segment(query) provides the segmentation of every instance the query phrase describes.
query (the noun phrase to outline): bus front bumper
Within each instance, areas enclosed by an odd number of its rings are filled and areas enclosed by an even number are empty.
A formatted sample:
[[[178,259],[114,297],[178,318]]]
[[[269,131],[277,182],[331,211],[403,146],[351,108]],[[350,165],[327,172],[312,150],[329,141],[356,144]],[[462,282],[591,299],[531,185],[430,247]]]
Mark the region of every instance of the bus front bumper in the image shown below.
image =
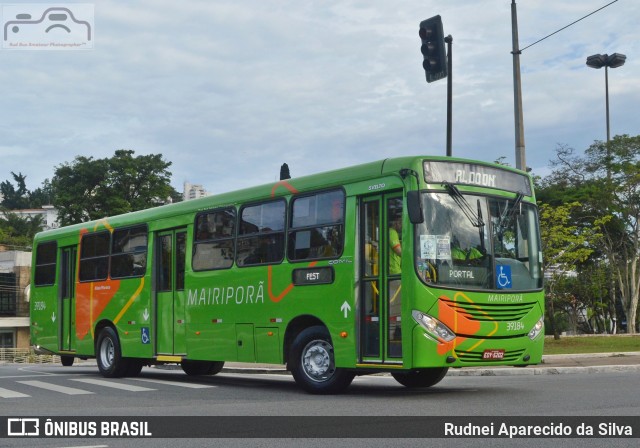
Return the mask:
[[[539,364],[542,358],[544,335],[540,334],[532,340],[526,334],[518,337],[506,338],[494,338],[466,337],[457,336],[452,340],[448,342],[436,340],[421,327],[416,325],[413,330],[413,353],[412,368],[439,367],[449,367],[458,368],[463,367],[507,365],[512,366],[522,366]]]

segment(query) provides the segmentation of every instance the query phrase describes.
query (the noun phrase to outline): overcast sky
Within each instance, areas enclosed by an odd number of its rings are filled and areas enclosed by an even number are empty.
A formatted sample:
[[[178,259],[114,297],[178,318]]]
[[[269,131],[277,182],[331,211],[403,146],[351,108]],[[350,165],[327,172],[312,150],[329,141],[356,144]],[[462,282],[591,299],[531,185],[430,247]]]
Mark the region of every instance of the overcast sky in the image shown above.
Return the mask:
[[[445,33],[453,35],[453,155],[491,162],[503,156],[515,167],[515,152],[510,0],[188,0],[94,1],[94,49],[71,51],[36,51],[0,49],[0,181],[11,179],[11,171],[27,174],[27,186],[31,191],[53,176],[54,167],[82,155],[98,158],[111,157],[116,149],[132,149],[138,154],[161,154],[171,163],[172,185],[181,192],[184,181],[203,185],[212,194],[277,180],[281,163],[288,162],[293,177],[396,156],[423,154],[444,155],[446,142],[446,80],[426,84],[418,35],[419,21],[441,14]],[[605,72],[586,67],[586,56],[598,53],[624,53],[628,59],[624,66],[609,71],[611,134],[640,135],[640,0],[621,0],[522,53],[521,62],[527,166],[544,175],[559,143],[583,150],[596,140],[605,140]],[[601,7],[612,0],[518,0],[517,5],[521,48]]]

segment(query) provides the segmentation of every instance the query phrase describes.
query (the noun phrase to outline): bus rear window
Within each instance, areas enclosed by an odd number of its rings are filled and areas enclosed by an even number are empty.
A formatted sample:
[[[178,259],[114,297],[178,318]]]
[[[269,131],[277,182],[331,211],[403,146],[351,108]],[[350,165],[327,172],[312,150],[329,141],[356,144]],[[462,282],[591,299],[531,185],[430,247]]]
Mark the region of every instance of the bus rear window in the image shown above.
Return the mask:
[[[81,247],[79,277],[79,281],[90,281],[103,280],[107,279],[109,260],[110,232],[101,232],[93,234],[86,235],[82,238]]]
[[[45,243],[38,245],[36,252],[36,262],[34,282],[35,286],[46,286],[55,284],[56,260],[56,252],[57,246],[55,242]]]

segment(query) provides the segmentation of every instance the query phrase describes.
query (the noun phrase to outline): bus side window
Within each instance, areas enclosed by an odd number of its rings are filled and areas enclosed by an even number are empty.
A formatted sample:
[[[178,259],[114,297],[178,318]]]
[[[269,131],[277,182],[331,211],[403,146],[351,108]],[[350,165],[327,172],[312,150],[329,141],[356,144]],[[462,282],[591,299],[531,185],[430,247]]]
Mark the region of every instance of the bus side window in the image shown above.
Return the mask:
[[[79,279],[81,281],[89,281],[106,280],[108,276],[110,241],[111,234],[107,231],[103,231],[97,233],[84,235],[81,241]]]
[[[286,206],[284,199],[242,207],[240,214],[240,223],[238,239],[238,248],[236,262],[238,266],[247,266],[265,264],[272,264],[281,262],[284,257],[284,237]]]
[[[147,261],[147,244],[148,238],[146,226],[139,226],[133,228],[117,229],[113,232],[111,256],[111,263],[110,274],[111,278],[117,278],[138,277],[142,276],[146,273]]]
[[[235,246],[234,242],[236,214],[235,209],[229,208],[200,214],[196,218],[194,241],[192,259],[192,267],[196,271],[231,268],[235,255]]]
[[[36,261],[34,281],[35,286],[47,286],[55,284],[56,262],[56,252],[57,246],[55,242],[51,242],[49,243],[45,243],[39,244],[36,250]]]
[[[344,214],[345,196],[342,190],[320,192],[313,195],[296,197],[292,202],[291,224],[288,236],[288,258],[293,261],[316,259],[338,258],[342,255],[344,240]]]

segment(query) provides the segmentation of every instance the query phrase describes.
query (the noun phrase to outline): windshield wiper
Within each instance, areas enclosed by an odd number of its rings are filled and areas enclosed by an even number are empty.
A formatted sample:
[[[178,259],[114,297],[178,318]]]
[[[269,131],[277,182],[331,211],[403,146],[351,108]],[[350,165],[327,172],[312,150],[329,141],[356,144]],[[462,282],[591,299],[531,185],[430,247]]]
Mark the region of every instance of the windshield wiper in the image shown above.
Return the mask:
[[[498,230],[498,235],[502,235],[508,226],[513,220],[516,214],[521,212],[521,204],[524,194],[522,193],[518,193],[511,206],[508,205],[508,201],[503,213],[501,214],[499,222],[497,226]]]
[[[486,254],[485,239],[484,230],[484,226],[479,226],[479,234],[481,246],[481,250],[483,254]],[[479,220],[479,222],[483,222],[483,218],[480,200],[478,198],[477,203],[477,213]]]
[[[511,207],[507,207],[504,214],[503,219],[501,219],[505,226],[512,221],[516,214],[521,212],[520,207],[524,194],[522,193],[518,193]]]
[[[455,185],[445,181],[442,185],[445,187],[450,195],[474,227],[483,228],[485,224],[481,216],[476,213],[471,206],[464,196]]]

